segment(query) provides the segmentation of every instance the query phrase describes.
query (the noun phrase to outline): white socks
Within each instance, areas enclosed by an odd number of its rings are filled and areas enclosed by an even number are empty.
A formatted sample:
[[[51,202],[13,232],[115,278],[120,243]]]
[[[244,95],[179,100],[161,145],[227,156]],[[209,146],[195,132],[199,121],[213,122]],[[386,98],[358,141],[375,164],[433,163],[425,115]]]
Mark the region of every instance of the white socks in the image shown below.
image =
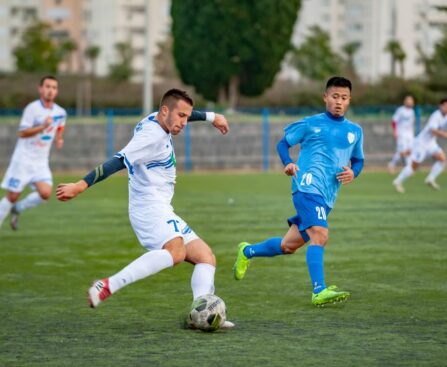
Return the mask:
[[[406,165],[404,169],[402,170],[398,176],[393,182],[395,184],[401,184],[408,178],[414,174],[414,171],[411,165]]]
[[[9,213],[13,205],[7,198],[8,197],[4,197],[4,198],[0,200],[0,228],[4,220]]]
[[[210,294],[214,294],[214,282],[215,266],[209,264],[203,263],[199,263],[194,266],[194,270],[191,279],[191,285],[193,293],[193,300],[203,295]]]
[[[433,165],[429,174],[426,179],[426,181],[431,181],[431,182],[435,181],[436,177],[443,171],[445,166],[445,162],[440,161],[436,161]]]
[[[38,192],[32,192],[26,197],[15,204],[15,210],[19,213],[20,213],[27,209],[35,207],[42,203],[46,202],[46,200],[43,200],[40,196]]]
[[[389,161],[389,166],[394,167],[400,162],[401,158],[400,154],[399,152],[395,152],[390,162]]]
[[[109,287],[112,294],[127,285],[154,274],[166,268],[174,266],[172,255],[167,250],[161,249],[163,250],[154,250],[146,253],[141,256],[128,265],[119,272],[109,278]]]

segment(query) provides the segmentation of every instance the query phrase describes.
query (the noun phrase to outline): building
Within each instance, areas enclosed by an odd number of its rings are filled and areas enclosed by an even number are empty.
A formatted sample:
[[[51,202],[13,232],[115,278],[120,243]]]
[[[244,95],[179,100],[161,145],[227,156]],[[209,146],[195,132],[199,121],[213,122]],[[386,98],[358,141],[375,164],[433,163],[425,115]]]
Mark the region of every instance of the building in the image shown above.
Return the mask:
[[[302,5],[292,39],[292,43],[298,46],[303,42],[311,26],[317,25],[329,33],[332,49],[341,55],[343,45],[352,42],[357,42],[361,45],[354,57],[354,64],[358,73],[363,80],[374,81],[391,72],[391,55],[384,50],[388,42],[393,39],[398,41],[406,54],[406,58],[404,63],[405,77],[417,77],[423,74],[423,67],[418,61],[420,57],[418,47],[428,56],[432,53],[435,45],[442,35],[442,27],[447,25],[447,12],[440,12],[437,7],[446,6],[446,0],[303,0]],[[298,74],[286,67],[285,77],[296,78]]]
[[[145,39],[147,26],[149,23],[150,49],[154,56],[158,51],[157,44],[168,37],[170,30],[170,0],[2,0],[0,4],[0,71],[11,71],[15,70],[14,48],[19,44],[24,30],[37,19],[49,23],[52,29],[50,36],[60,44],[68,40],[73,41],[75,46],[61,65],[61,72],[89,72],[91,68],[85,57],[85,50],[91,46],[97,46],[101,49],[94,66],[98,76],[105,76],[109,71],[109,66],[119,61],[119,54],[114,46],[118,43],[126,43],[131,45],[132,55],[132,66],[135,71],[135,80],[142,80],[144,68],[144,57],[146,46]],[[150,8],[146,17],[146,3]]]

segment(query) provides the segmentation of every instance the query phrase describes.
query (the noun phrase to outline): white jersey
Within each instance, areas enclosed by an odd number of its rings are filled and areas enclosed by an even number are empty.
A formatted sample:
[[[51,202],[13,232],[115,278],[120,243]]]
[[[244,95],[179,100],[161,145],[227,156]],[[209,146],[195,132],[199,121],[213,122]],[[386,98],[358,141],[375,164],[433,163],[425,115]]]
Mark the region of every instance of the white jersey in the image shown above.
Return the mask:
[[[426,125],[421,131],[416,138],[415,143],[417,145],[424,146],[428,146],[432,144],[436,144],[436,136],[432,132],[433,129],[440,130],[447,130],[447,116],[442,115],[441,111],[439,109],[432,113]]]
[[[38,126],[43,124],[45,120],[50,116],[53,120],[52,124],[43,131],[31,137],[23,138],[18,139],[11,161],[16,163],[25,162],[31,162],[34,164],[44,163],[48,162],[51,146],[56,132],[58,128],[65,125],[67,114],[65,110],[54,102],[52,108],[45,108],[41,100],[36,100],[25,107],[19,127],[19,131]]]
[[[392,119],[396,124],[396,134],[398,137],[404,135],[414,136],[415,117],[415,113],[413,108],[409,108],[405,106],[400,106],[395,112]]]
[[[119,158],[124,158],[124,162],[128,170],[129,178],[129,207],[143,205],[140,203],[148,203],[151,207],[157,202],[163,205],[170,205],[173,196],[176,176],[176,162],[171,133],[166,132],[159,124],[156,118],[157,113],[153,113],[148,116],[139,122],[135,128],[133,137],[127,145],[115,156]]]

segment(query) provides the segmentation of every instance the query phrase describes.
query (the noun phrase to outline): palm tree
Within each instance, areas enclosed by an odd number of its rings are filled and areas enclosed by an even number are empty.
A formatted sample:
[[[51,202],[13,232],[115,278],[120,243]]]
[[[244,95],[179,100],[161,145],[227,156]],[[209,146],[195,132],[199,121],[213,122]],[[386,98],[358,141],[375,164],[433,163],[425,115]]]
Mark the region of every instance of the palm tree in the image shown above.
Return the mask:
[[[394,39],[390,39],[385,47],[385,51],[390,53],[391,57],[391,75],[394,76],[396,75],[396,63],[399,63],[400,67],[400,73],[402,78],[404,75],[404,61],[406,57],[406,54],[398,41]]]
[[[347,65],[348,73],[352,75],[350,76],[355,76],[356,74],[354,63],[354,54],[360,49],[361,45],[361,43],[357,41],[352,41],[342,46],[342,50],[345,54],[347,58]]]
[[[73,72],[73,62],[72,53],[77,49],[77,45],[76,42],[70,39],[65,39],[60,45],[60,50],[62,57],[62,58],[66,58],[67,66],[67,71],[72,72]]]
[[[85,55],[89,61],[91,66],[90,71],[91,71],[91,75],[94,76],[96,75],[96,62],[101,50],[102,49],[98,46],[93,45],[88,47],[85,51]]]

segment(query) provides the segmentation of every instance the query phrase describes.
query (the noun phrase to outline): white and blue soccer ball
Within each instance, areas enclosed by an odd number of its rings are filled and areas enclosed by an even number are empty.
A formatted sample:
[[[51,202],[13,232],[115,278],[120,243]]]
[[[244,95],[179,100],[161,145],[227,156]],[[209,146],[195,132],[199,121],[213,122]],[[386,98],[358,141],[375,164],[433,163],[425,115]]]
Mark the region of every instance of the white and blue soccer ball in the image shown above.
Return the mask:
[[[218,330],[226,320],[226,307],[224,302],[219,296],[209,294],[199,297],[193,301],[187,322],[189,327],[193,329],[197,329],[208,332]]]

